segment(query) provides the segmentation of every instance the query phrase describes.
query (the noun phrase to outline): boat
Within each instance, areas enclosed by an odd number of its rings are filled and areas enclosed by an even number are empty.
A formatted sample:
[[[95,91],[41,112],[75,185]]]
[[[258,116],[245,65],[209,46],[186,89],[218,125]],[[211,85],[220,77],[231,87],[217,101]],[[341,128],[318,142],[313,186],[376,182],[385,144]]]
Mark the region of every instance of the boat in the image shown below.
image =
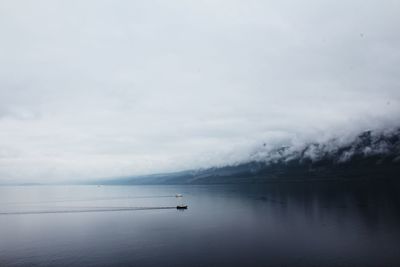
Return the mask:
[[[186,205],[178,205],[176,208],[180,210],[187,209],[188,206]]]
[[[177,194],[174,196],[178,198],[179,197],[183,197],[183,195],[181,194]]]

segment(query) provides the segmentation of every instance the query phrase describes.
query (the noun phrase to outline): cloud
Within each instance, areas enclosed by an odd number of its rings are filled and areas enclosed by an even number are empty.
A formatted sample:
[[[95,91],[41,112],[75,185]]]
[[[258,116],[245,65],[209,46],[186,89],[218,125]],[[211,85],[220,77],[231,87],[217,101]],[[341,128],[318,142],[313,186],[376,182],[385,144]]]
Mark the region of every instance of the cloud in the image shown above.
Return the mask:
[[[249,159],[254,148],[266,142],[273,145],[314,140],[321,141],[337,136],[352,136],[363,130],[395,127],[400,118],[400,61],[399,4],[395,1],[260,1],[122,1],[0,1],[0,119],[0,181],[55,181],[150,173],[221,165]]]

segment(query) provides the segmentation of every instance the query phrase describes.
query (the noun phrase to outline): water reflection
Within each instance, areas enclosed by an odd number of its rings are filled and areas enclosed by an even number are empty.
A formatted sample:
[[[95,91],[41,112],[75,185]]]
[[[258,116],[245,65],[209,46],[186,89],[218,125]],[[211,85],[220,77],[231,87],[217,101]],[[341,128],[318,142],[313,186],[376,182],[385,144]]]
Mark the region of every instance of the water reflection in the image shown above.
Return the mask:
[[[210,186],[104,186],[99,188],[90,186],[50,187],[0,187],[0,211],[42,209],[118,207],[135,207],[176,206],[181,200],[189,206],[188,210],[127,210],[116,212],[106,212],[78,214],[30,214],[15,216],[0,216],[0,266],[7,266],[105,266],[396,266],[400,264],[400,216],[399,184],[375,183],[352,184],[348,183],[333,183],[315,184],[274,184],[251,186],[220,185]],[[183,200],[176,199],[176,193],[184,194]]]

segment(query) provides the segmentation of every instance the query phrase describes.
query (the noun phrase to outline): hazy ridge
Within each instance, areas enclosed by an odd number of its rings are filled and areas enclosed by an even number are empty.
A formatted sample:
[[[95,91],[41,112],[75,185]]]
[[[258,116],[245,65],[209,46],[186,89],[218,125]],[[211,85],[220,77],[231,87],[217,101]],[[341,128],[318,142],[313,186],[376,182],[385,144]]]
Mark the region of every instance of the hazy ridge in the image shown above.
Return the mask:
[[[196,184],[241,183],[258,183],[288,181],[338,180],[375,179],[389,179],[398,178],[400,171],[400,128],[389,131],[365,131],[346,143],[342,143],[337,139],[332,139],[324,143],[308,143],[301,147],[294,148],[290,146],[280,147],[266,152],[261,148],[257,156],[258,160],[253,160],[228,166],[163,174],[127,177],[105,180],[103,184]]]

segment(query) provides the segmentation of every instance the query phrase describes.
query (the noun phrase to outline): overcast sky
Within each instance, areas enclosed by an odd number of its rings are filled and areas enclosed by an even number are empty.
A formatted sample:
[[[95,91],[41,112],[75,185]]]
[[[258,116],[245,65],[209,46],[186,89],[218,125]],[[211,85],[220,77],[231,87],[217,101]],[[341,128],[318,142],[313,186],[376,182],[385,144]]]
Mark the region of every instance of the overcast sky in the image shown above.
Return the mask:
[[[246,160],[254,149],[266,142],[271,145],[300,140],[321,140],[335,136],[350,135],[363,130],[394,127],[400,120],[400,0],[332,0],[278,1],[252,0],[234,1],[203,0],[81,1],[20,1],[0,0],[0,182],[54,181],[141,174],[223,165]]]

